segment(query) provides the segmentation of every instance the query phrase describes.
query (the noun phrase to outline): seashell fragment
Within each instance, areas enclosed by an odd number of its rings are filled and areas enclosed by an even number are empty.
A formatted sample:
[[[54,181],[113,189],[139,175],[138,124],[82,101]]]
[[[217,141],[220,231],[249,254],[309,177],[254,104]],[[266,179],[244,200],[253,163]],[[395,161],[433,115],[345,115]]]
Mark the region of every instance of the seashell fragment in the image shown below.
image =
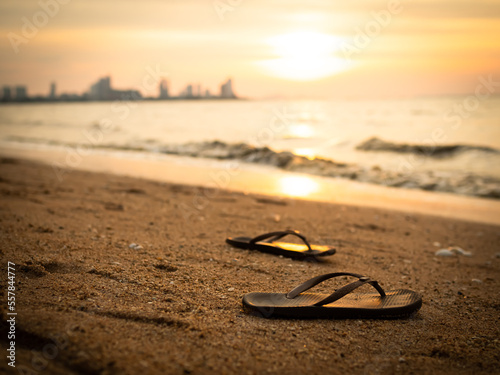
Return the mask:
[[[448,249],[439,249],[435,254],[436,256],[445,257],[452,257],[456,254]]]
[[[448,247],[447,249],[442,249],[438,250],[435,254],[436,256],[447,257],[457,256],[460,255],[469,257],[473,256],[471,252],[468,252],[461,248],[456,246],[452,247]]]

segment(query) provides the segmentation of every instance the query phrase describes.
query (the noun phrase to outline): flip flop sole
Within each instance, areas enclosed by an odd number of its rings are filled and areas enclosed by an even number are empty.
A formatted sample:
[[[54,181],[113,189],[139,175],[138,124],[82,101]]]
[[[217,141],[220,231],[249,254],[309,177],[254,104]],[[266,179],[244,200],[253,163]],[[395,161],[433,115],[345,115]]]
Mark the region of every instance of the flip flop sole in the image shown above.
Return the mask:
[[[274,293],[248,293],[243,298],[243,305],[249,310],[260,313],[263,317],[312,318],[339,319],[358,318],[373,319],[380,318],[389,319],[406,317],[419,310],[422,304],[422,300],[419,294],[410,290],[396,290],[386,292],[386,296],[382,297],[378,294],[372,293],[354,294],[348,295],[337,301],[323,306],[312,306],[326,297],[326,295],[320,294],[304,293],[292,299],[287,298],[286,294]]]
[[[232,246],[243,249],[252,250],[257,250],[261,252],[293,258],[300,258],[328,256],[336,253],[336,249],[328,246],[315,245],[311,245],[312,252],[308,250],[306,245],[282,242],[275,242],[269,243],[259,242],[254,244],[250,244],[250,238],[246,237],[239,237],[233,238],[229,237],[225,241]]]

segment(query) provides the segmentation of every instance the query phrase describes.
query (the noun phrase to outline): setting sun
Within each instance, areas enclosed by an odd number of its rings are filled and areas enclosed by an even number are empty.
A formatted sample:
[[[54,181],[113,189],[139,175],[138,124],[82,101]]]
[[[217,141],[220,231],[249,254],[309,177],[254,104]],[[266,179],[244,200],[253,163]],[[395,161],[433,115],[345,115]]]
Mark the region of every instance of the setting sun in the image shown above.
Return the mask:
[[[292,80],[301,81],[309,81],[324,78],[348,69],[352,63],[344,59],[333,55],[339,48],[343,38],[332,35],[308,31],[301,31],[277,36],[268,39],[268,44],[273,48],[277,58],[261,61],[259,63],[265,70],[269,74],[276,77]]]

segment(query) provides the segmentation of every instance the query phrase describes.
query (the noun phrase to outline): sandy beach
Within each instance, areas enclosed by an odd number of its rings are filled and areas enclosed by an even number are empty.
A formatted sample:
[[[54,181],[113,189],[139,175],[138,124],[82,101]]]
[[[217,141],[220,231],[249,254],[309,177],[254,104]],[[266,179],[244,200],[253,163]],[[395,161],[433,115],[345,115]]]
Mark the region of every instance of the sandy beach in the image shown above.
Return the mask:
[[[2,288],[2,333],[7,331],[7,262],[15,263],[15,368],[7,366],[10,341],[2,334],[1,347],[4,354],[0,371],[11,374],[322,374],[390,374],[397,373],[434,374],[494,374],[500,368],[500,293],[500,226],[441,217],[349,205],[312,202],[172,184],[82,171],[70,171],[60,182],[50,166],[4,156],[0,161]],[[417,314],[402,320],[301,320],[267,319],[244,312],[241,301],[245,292],[286,292],[313,276],[338,270],[366,274],[379,281],[384,289],[410,289],[422,294],[423,306]],[[224,242],[227,236],[250,236],[281,229],[298,229],[313,243],[335,246],[338,253],[322,261],[298,261],[262,253],[232,248]],[[436,257],[436,251],[453,245],[470,252],[471,256]],[[318,288],[326,293],[341,285],[333,281]]]

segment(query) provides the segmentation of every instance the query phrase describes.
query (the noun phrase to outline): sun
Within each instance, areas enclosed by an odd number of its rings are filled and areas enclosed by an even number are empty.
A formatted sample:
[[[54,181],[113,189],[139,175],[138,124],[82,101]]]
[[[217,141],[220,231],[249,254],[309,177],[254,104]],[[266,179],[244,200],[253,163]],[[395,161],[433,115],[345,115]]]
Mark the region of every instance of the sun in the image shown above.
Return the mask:
[[[260,61],[259,64],[269,74],[276,77],[292,80],[301,81],[309,81],[316,80],[333,75],[350,68],[351,64],[348,60],[335,56],[335,52],[339,51],[343,39],[333,35],[310,31],[299,31],[281,35],[270,38],[267,42],[273,48],[274,54],[278,57],[268,60]]]

